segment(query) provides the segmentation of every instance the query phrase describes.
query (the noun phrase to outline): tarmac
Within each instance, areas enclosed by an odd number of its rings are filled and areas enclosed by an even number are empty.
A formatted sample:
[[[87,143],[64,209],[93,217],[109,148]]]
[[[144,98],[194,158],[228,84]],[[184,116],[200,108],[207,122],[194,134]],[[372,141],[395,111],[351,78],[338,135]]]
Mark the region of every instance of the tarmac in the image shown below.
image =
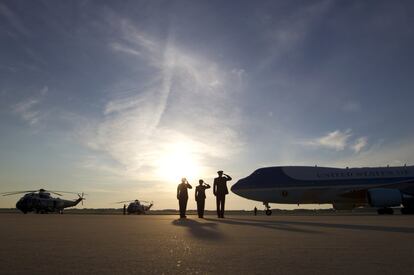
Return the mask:
[[[414,274],[414,216],[343,215],[247,216],[229,216],[224,219],[208,216],[203,220],[191,215],[184,221],[173,215],[153,215],[133,216],[111,215],[70,215],[0,214],[0,274],[89,274],[93,273],[106,274],[183,274],[370,274]]]

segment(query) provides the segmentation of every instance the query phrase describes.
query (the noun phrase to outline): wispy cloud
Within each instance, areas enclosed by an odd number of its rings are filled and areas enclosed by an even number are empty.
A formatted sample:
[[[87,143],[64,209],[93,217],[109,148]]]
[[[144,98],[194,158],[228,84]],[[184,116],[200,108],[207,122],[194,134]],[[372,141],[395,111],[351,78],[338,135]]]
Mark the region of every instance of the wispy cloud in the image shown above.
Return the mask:
[[[1,3],[0,4],[0,14],[4,16],[8,21],[13,28],[19,33],[24,35],[27,36],[31,33],[30,32],[25,26],[17,15],[8,8],[5,4]]]
[[[23,120],[27,122],[31,125],[34,125],[38,123],[43,116],[44,114],[42,111],[37,108],[40,104],[42,100],[42,98],[46,95],[48,91],[48,87],[44,86],[39,92],[37,96],[33,97],[27,98],[14,105],[12,108],[13,113],[14,113],[20,116]]]
[[[346,111],[347,112],[356,112],[360,110],[361,108],[361,106],[359,102],[355,101],[348,101],[342,106],[342,110]]]
[[[139,56],[143,55],[137,50],[115,42],[110,45],[113,50],[125,53],[127,53],[133,55]]]
[[[92,129],[84,129],[83,142],[93,149],[107,154],[121,166],[120,170],[124,175],[145,180],[159,180],[168,165],[188,166],[187,159],[196,164],[198,169],[215,169],[213,160],[229,158],[241,149],[241,143],[237,128],[240,123],[239,110],[234,104],[237,93],[234,88],[239,83],[244,71],[225,70],[220,64],[193,52],[189,52],[175,42],[172,33],[165,41],[148,36],[123,19],[120,26],[122,36],[115,42],[108,44],[109,48],[116,52],[130,57],[131,65],[139,63],[140,69],[151,70],[151,77],[144,79],[122,79],[120,85],[115,84],[114,92],[104,108],[102,121]],[[128,92],[117,94],[116,89],[120,86],[129,88]]]
[[[284,55],[289,51],[298,46],[303,44],[305,39],[308,37],[312,30],[330,9],[332,6],[332,1],[319,1],[315,2],[307,3],[298,8],[288,15],[276,17],[271,13],[264,16],[261,14],[258,19],[262,26],[264,39],[268,40],[269,49],[270,53],[262,63],[260,67],[263,69],[272,64],[275,60]]]

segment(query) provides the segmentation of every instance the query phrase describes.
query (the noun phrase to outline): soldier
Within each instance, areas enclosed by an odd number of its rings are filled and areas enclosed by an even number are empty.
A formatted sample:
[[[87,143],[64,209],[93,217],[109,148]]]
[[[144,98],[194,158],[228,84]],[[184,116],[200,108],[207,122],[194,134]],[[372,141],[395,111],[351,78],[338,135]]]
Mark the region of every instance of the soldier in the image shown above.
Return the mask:
[[[203,218],[204,213],[205,201],[206,197],[205,192],[205,190],[210,188],[210,185],[206,183],[201,179],[199,181],[199,186],[196,187],[195,192],[195,199],[197,203],[197,208],[198,216],[199,218]]]
[[[179,200],[180,218],[186,218],[186,210],[188,198],[188,190],[186,189],[192,189],[192,187],[188,182],[186,178],[182,178],[181,183],[178,185],[177,190],[177,199]]]
[[[224,218],[225,198],[225,196],[228,194],[227,181],[233,180],[232,179],[229,175],[225,174],[221,170],[216,173],[218,173],[218,177],[214,179],[213,192],[216,197],[217,211],[218,218]]]
[[[257,211],[258,211],[257,207],[254,207],[254,215],[257,216]]]

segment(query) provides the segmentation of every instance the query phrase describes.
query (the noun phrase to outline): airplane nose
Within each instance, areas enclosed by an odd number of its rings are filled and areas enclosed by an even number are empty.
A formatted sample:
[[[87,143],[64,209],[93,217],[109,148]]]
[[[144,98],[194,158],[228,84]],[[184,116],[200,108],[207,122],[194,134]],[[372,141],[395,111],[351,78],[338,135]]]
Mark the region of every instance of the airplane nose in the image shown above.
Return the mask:
[[[231,191],[236,194],[238,194],[239,189],[240,191],[240,187],[242,184],[243,180],[241,180],[237,181],[234,185],[231,186]]]

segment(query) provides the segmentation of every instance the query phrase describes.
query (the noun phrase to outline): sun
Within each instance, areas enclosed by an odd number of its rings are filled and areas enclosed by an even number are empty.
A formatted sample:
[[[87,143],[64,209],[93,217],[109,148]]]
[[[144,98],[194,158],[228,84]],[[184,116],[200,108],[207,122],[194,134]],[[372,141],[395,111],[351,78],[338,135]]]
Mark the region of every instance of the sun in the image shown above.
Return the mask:
[[[191,145],[182,143],[175,143],[177,144],[170,145],[160,158],[158,166],[158,176],[162,179],[174,183],[179,183],[183,177],[193,181],[199,177],[201,172],[201,166]]]

